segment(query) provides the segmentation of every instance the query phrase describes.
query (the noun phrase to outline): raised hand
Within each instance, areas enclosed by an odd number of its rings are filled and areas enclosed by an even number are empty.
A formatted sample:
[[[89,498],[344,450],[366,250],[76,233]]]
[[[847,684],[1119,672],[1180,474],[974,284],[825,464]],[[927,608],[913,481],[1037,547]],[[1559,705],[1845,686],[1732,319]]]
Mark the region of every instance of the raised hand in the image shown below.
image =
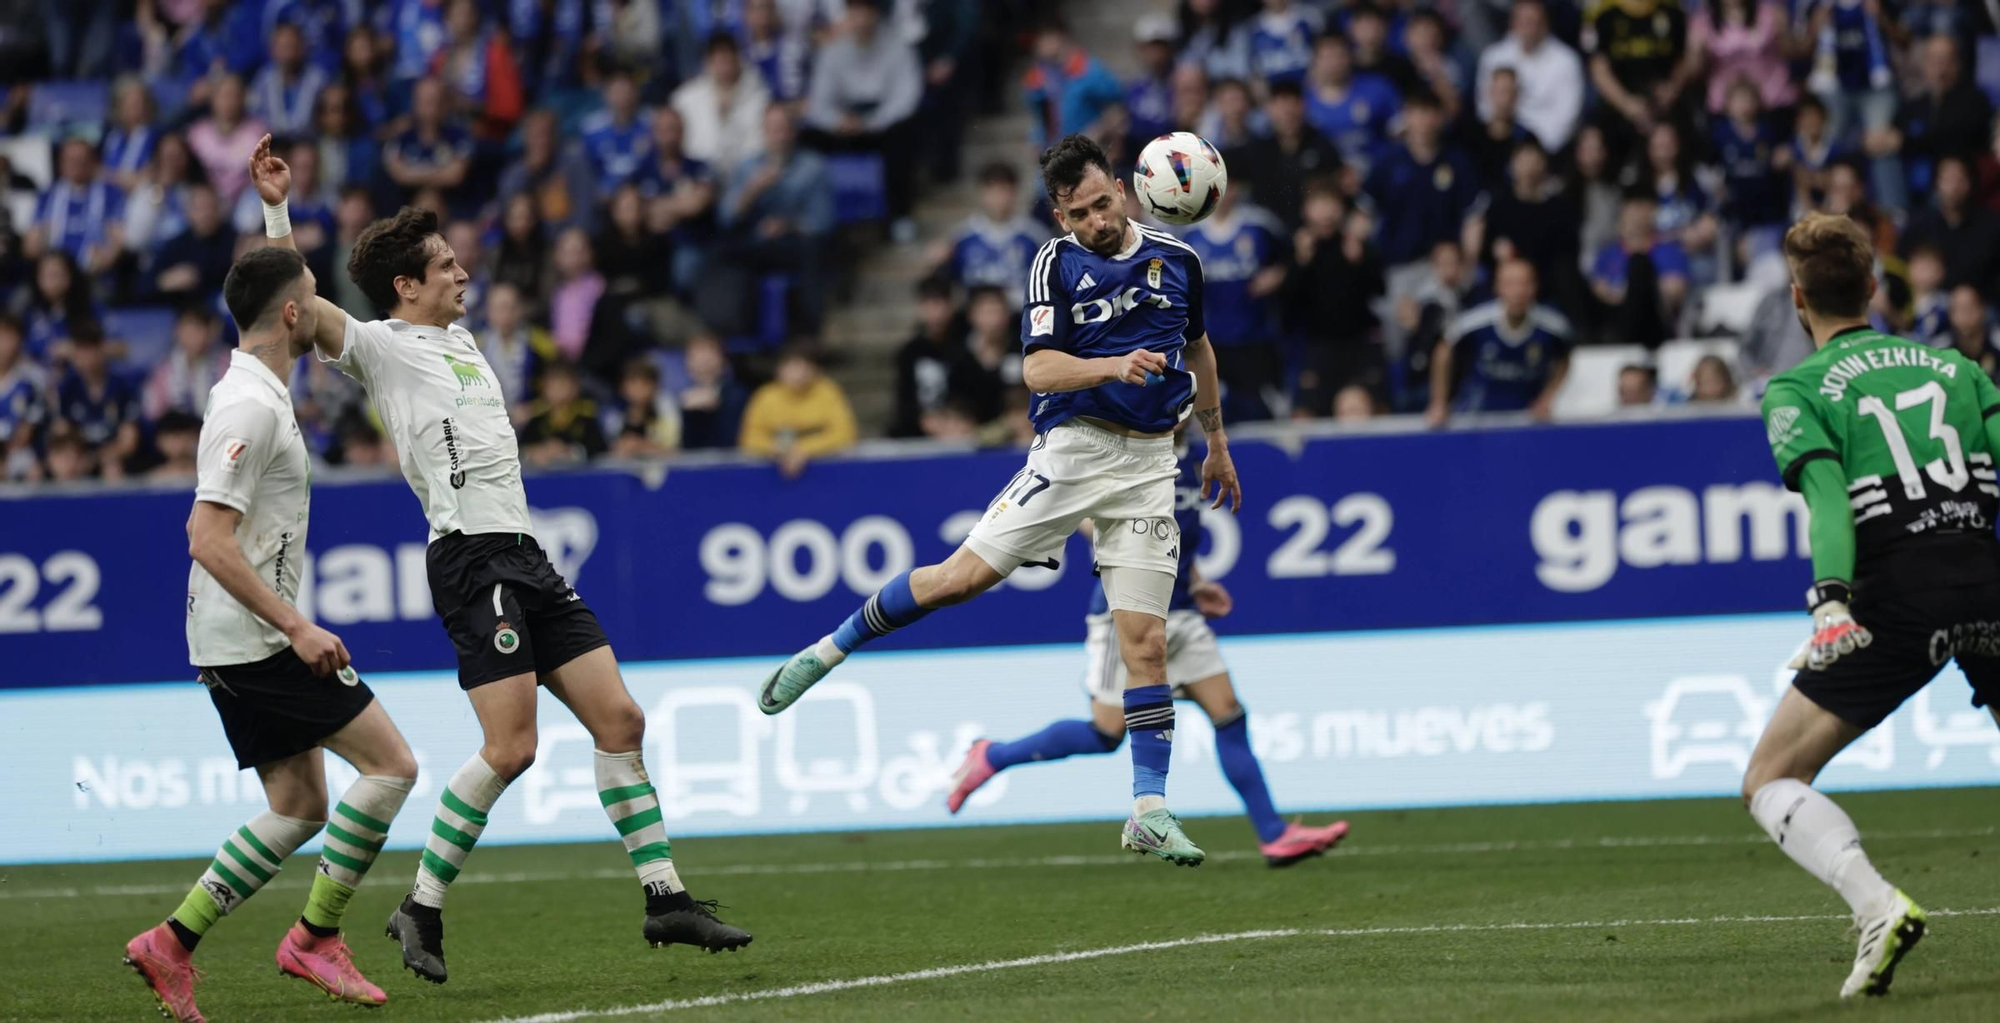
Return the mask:
[[[275,206],[286,201],[291,183],[291,171],[283,159],[271,153],[272,137],[267,133],[259,140],[248,161],[251,179],[265,204]]]

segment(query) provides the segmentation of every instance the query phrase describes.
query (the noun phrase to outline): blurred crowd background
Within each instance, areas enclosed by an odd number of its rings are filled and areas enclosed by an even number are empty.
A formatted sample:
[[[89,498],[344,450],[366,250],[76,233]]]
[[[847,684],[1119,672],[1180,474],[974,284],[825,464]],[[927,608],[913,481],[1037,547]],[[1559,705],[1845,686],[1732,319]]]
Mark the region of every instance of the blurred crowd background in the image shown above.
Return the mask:
[[[469,323],[499,375],[532,465],[737,448],[796,469],[872,434],[1019,444],[1027,432],[1019,366],[1019,306],[1032,253],[1051,233],[1033,154],[1057,135],[1084,131],[1104,142],[1121,174],[1151,137],[1191,129],[1223,151],[1232,187],[1215,215],[1180,232],[1204,260],[1208,328],[1218,348],[1229,420],[1425,415],[1434,426],[1477,424],[1479,415],[1741,403],[1812,349],[1791,311],[1778,238],[1807,209],[1850,214],[1878,240],[1877,326],[1959,351],[2000,373],[1999,0],[1437,2],[915,0],[0,0],[0,479],[16,480],[190,476],[205,401],[233,342],[219,287],[235,254],[262,242],[262,217],[245,159],[267,131],[293,169],[292,223],[324,295],[359,316],[377,316],[343,271],[360,228],[404,203],[436,208],[471,283]],[[356,384],[305,358],[292,385],[314,454],[333,466],[395,463]],[[981,128],[1004,144],[967,144]]]

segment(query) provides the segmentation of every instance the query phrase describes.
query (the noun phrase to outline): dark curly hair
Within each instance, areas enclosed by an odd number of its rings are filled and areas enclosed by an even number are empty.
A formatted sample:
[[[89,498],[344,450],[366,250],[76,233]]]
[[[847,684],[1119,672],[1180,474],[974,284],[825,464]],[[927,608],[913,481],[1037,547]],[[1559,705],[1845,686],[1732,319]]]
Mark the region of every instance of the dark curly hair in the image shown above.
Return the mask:
[[[1048,196],[1052,204],[1060,208],[1066,197],[1080,185],[1089,168],[1096,167],[1109,178],[1113,177],[1109,157],[1097,142],[1085,135],[1073,134],[1061,139],[1043,151],[1040,158],[1040,164]]]
[[[439,234],[438,220],[434,211],[406,206],[392,217],[374,222],[362,231],[356,242],[347,266],[349,278],[379,310],[386,313],[394,309],[399,299],[394,282],[398,277],[407,277],[423,283],[431,253],[429,239]]]

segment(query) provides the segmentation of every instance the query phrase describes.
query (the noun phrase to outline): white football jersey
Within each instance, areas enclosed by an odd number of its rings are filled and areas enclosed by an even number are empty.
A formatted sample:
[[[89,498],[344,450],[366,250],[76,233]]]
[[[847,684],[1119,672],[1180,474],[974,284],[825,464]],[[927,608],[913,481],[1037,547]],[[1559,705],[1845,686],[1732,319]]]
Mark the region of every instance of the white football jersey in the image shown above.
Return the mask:
[[[498,379],[469,330],[456,324],[444,329],[394,320],[364,322],[349,316],[338,368],[364,385],[396,451],[403,474],[423,506],[433,541],[454,532],[534,534],[522,483],[518,444]]]
[[[259,360],[241,349],[232,352],[229,369],[211,390],[198,446],[196,500],[226,506],[243,514],[235,535],[245,557],[259,578],[287,603],[296,603],[309,519],[310,462],[287,387]],[[284,634],[236,600],[197,562],[189,574],[186,632],[191,664],[200,667],[224,667],[260,661],[290,646]]]

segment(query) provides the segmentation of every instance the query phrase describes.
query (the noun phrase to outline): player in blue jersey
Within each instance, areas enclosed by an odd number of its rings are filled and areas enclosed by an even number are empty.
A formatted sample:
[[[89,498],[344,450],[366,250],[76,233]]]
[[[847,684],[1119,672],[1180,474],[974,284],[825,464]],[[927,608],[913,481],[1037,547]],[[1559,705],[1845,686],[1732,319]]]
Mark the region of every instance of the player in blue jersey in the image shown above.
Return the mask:
[[[1241,797],[1268,865],[1279,868],[1325,852],[1339,842],[1349,829],[1343,820],[1318,828],[1285,822],[1274,807],[1249,738],[1246,712],[1238,701],[1208,620],[1230,614],[1233,599],[1219,582],[1202,579],[1196,565],[1196,552],[1201,542],[1199,461],[1182,445],[1174,513],[1182,540],[1176,581],[1168,611],[1166,677],[1175,697],[1195,700],[1214,724],[1218,758],[1226,778]],[[1035,734],[1010,742],[976,741],[956,774],[946,807],[955,815],[973,793],[999,772],[1021,764],[1059,760],[1072,756],[1111,753],[1122,744],[1126,731],[1121,703],[1125,679],[1115,631],[1101,586],[1095,590],[1086,621],[1088,665],[1085,686],[1092,699],[1090,719],[1058,720]]]
[[[1537,419],[1549,419],[1555,397],[1567,375],[1570,340],[1570,327],[1560,314],[1536,303],[1537,283],[1534,265],[1518,259],[1502,262],[1495,271],[1495,299],[1463,312],[1436,346],[1432,361],[1432,392],[1427,417],[1433,426],[1442,426],[1451,410],[1466,412],[1504,412],[1527,411]],[[1454,376],[1462,372],[1454,401]]]
[[[767,715],[782,712],[863,644],[915,622],[937,608],[968,602],[1025,564],[1054,564],[1070,536],[1085,519],[1095,524],[1094,557],[1128,676],[1122,699],[1126,728],[1132,735],[1134,807],[1121,835],[1121,847],[1183,865],[1197,866],[1206,855],[1189,840],[1164,801],[1175,714],[1167,674],[1167,617],[1183,546],[1175,516],[1175,481],[1179,475],[1171,434],[1192,408],[1209,440],[1198,492],[1215,487],[1214,506],[1241,507],[1241,492],[1223,428],[1215,356],[1203,325],[1201,261],[1184,242],[1128,219],[1124,183],[1114,177],[1104,149],[1084,135],[1069,135],[1042,153],[1041,172],[1061,235],[1044,245],[1035,259],[1022,324],[1024,381],[1032,392],[1031,417],[1037,434],[1024,468],[1009,481],[959,548],[945,562],[904,573],[885,585],[832,634],[794,655],[764,680],[757,702]]]

